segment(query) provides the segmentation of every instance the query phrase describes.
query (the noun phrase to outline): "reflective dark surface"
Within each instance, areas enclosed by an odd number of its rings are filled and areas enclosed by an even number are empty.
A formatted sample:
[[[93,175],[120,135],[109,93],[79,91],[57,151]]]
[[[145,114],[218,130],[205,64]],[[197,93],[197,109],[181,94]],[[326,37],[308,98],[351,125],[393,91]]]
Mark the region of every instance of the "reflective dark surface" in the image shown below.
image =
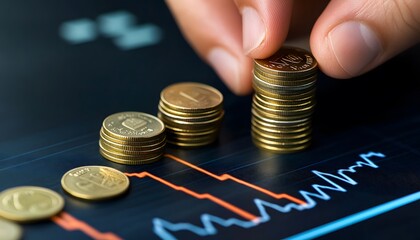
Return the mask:
[[[251,96],[239,97],[232,94],[204,62],[200,60],[183,38],[163,1],[41,1],[33,2],[9,0],[0,3],[0,191],[14,186],[31,185],[47,187],[60,193],[66,200],[65,213],[59,216],[65,223],[61,225],[55,220],[23,225],[25,239],[142,239],[280,239],[291,237],[338,239],[419,239],[420,185],[420,90],[419,47],[412,48],[364,76],[349,80],[335,80],[319,74],[313,143],[310,149],[296,154],[276,155],[260,151],[251,143],[250,132]],[[169,84],[184,81],[202,82],[217,88],[224,94],[226,115],[219,141],[210,146],[197,149],[185,149],[169,146],[166,152],[188,162],[180,162],[168,157],[154,164],[137,166],[118,165],[103,159],[98,152],[99,131],[103,119],[112,113],[124,111],[140,111],[156,115],[160,91]],[[107,165],[128,173],[148,173],[141,178],[131,177],[130,191],[120,198],[102,202],[88,202],[71,197],[62,190],[60,183],[62,175],[69,170],[84,165]],[[293,199],[307,202],[303,207]],[[260,219],[247,218],[248,214]]]

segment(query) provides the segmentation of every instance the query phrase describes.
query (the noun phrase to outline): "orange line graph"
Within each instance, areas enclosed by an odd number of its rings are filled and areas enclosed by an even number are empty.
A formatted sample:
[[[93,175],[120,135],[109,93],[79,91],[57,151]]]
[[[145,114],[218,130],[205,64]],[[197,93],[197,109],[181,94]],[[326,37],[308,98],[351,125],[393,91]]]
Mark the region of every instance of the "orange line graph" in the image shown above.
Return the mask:
[[[208,193],[198,193],[184,187],[176,185],[159,177],[148,172],[141,172],[137,173],[124,173],[128,176],[142,178],[148,177],[177,191],[183,192],[197,199],[207,199],[224,208],[248,220],[256,222],[259,222],[259,217],[240,208],[217,197]],[[110,232],[102,233],[86,223],[77,219],[66,212],[62,212],[62,213],[50,219],[67,231],[74,231],[79,230],[96,240],[122,240],[120,237]],[[301,205],[305,205],[306,202],[284,193],[275,193],[268,190],[232,176],[228,174],[217,175],[210,172],[184,160],[169,154],[165,154],[164,156],[218,180],[223,181],[230,180],[263,193],[277,199],[286,199]]]
[[[197,193],[184,187],[178,186],[152,174],[147,172],[141,172],[139,173],[125,173],[127,176],[140,178],[149,177],[175,190],[184,192],[185,193],[198,199],[207,199],[241,216],[246,219],[253,221],[258,221],[258,217],[229,203],[225,201],[210,194],[206,193],[203,194]]]
[[[121,238],[116,235],[112,233],[104,233],[100,232],[92,227],[86,223],[77,219],[69,214],[70,213],[63,212],[62,213],[58,215],[51,218],[55,223],[64,229],[68,231],[74,231],[79,230],[83,232],[87,235],[96,240],[122,240],[122,238]]]
[[[301,205],[305,205],[307,203],[295,197],[294,197],[284,193],[275,193],[261,187],[257,186],[245,181],[239,179],[235,177],[228,174],[216,175],[208,171],[190,163],[184,160],[174,156],[170,154],[165,154],[164,156],[176,161],[191,168],[209,176],[218,180],[221,181],[231,180],[248,187],[254,189],[274,198],[279,199],[287,199],[291,201]]]

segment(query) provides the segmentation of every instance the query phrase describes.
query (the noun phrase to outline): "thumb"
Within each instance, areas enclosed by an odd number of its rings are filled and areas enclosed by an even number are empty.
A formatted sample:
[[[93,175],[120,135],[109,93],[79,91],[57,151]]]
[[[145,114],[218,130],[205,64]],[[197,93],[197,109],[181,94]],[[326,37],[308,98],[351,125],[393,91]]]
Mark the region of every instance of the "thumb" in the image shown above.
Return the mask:
[[[351,78],[362,74],[372,69],[391,58],[414,45],[420,41],[420,1],[414,0],[332,0],[316,22],[312,30],[310,42],[311,46],[311,51],[317,60],[322,71],[329,76],[336,78]]]

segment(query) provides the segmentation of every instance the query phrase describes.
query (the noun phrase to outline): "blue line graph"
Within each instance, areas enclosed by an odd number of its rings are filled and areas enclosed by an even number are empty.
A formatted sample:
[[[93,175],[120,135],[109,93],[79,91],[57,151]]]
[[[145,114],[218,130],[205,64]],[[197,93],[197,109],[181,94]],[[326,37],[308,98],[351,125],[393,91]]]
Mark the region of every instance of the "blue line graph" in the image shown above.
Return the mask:
[[[325,235],[332,232],[352,225],[387,212],[414,202],[420,200],[420,191],[397,199],[368,209],[334,221],[312,229],[306,231],[286,238],[286,240],[298,240],[311,239]]]
[[[246,229],[251,228],[270,221],[271,217],[267,212],[267,207],[282,213],[287,213],[293,210],[301,211],[311,209],[315,207],[317,203],[316,199],[328,201],[332,198],[325,192],[327,190],[339,192],[346,192],[347,190],[336,182],[338,181],[352,185],[357,185],[358,183],[346,174],[351,173],[356,173],[358,168],[364,167],[377,168],[379,167],[369,159],[372,157],[384,158],[386,156],[382,153],[370,152],[366,154],[360,154],[361,161],[356,161],[355,164],[345,169],[339,169],[336,174],[321,172],[316,170],[312,170],[312,173],[328,183],[327,185],[312,184],[313,192],[301,190],[299,192],[307,204],[300,205],[295,203],[290,203],[284,206],[280,206],[280,205],[256,198],[254,200],[254,204],[257,206],[260,216],[257,220],[252,221],[242,220],[235,218],[224,219],[207,213],[202,214],[200,218],[203,225],[202,227],[194,225],[190,223],[172,223],[160,218],[154,218],[153,221],[154,231],[156,235],[165,240],[173,240],[177,238],[171,233],[179,231],[189,231],[199,236],[204,236],[215,235],[218,231],[215,225],[219,225],[225,227],[237,226]],[[333,230],[335,226],[332,226],[320,231]]]

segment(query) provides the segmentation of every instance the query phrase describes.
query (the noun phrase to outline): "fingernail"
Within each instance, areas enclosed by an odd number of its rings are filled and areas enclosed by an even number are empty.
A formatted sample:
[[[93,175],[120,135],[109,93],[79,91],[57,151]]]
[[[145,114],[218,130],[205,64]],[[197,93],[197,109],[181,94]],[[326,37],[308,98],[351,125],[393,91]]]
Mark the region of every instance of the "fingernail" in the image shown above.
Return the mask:
[[[241,12],[242,14],[243,36],[243,47],[245,54],[248,54],[261,45],[264,40],[266,36],[266,28],[264,23],[262,19],[254,8],[250,7],[244,7]]]
[[[351,76],[356,76],[360,74],[366,66],[370,63],[379,55],[382,50],[381,44],[377,36],[369,27],[362,23],[353,21],[340,24],[331,31],[328,36],[332,50],[338,62],[345,72],[346,72]]]
[[[215,70],[217,73],[227,85],[234,93],[238,93],[240,90],[239,67],[239,63],[238,59],[222,48],[213,48],[208,54],[207,58],[210,64]]]

